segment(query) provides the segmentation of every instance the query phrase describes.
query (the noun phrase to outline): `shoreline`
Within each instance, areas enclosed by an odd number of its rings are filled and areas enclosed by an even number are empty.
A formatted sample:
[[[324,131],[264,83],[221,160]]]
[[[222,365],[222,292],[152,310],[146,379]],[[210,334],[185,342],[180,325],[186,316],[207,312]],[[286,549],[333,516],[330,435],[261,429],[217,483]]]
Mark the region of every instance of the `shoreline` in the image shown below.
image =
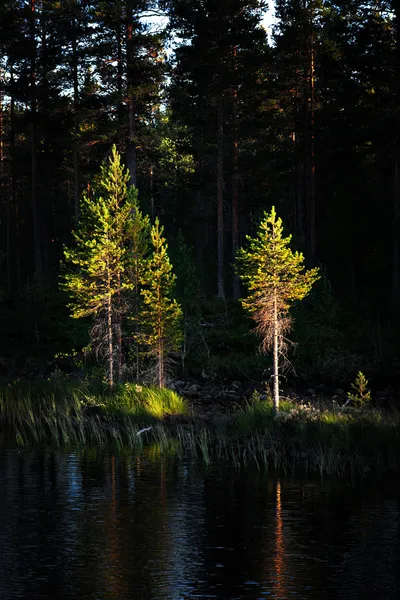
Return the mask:
[[[3,447],[16,446],[20,448],[43,447],[67,448],[110,445],[119,449],[126,447],[135,452],[143,452],[148,447],[159,453],[202,458],[206,464],[216,460],[230,460],[239,465],[252,464],[275,472],[294,473],[298,471],[341,477],[362,478],[400,472],[400,413],[392,410],[362,409],[349,408],[335,411],[282,400],[280,412],[275,416],[270,399],[252,402],[244,399],[225,410],[216,410],[202,414],[173,390],[150,388],[128,384],[122,386],[112,394],[102,393],[97,396],[93,390],[47,383],[47,392],[34,386],[13,385],[0,390],[0,442]]]

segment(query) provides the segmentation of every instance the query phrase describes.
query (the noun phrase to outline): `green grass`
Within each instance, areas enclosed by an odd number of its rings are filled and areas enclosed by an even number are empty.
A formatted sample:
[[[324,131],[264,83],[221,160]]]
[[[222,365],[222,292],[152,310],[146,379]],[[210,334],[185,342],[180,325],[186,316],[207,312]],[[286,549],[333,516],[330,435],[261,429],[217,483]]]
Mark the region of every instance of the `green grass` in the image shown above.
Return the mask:
[[[169,415],[189,415],[189,404],[175,392],[167,389],[149,388],[128,384],[119,386],[111,393],[106,386],[100,384],[87,386],[78,382],[54,381],[44,381],[32,385],[22,382],[17,382],[0,388],[0,422],[1,440],[3,444],[15,442],[20,445],[52,443],[57,446],[70,445],[116,443],[119,447],[125,444],[135,446],[141,445],[141,439],[136,433],[145,426],[153,425]]]
[[[214,461],[229,460],[238,465],[255,464],[259,467],[286,473],[317,473],[345,477],[362,477],[400,471],[400,413],[356,409],[333,412],[282,401],[279,415],[274,415],[271,401],[258,401],[237,409],[233,414],[216,414],[205,419],[191,414],[187,401],[171,390],[139,387],[134,384],[120,385],[111,394],[104,385],[85,386],[78,382],[50,381],[32,386],[20,382],[0,388],[0,441],[3,445],[73,447],[111,444],[119,448],[128,447],[135,451],[157,454],[174,454],[200,458],[208,464]]]
[[[166,388],[145,387],[130,383],[127,383],[118,387],[116,391],[110,396],[103,397],[104,405],[108,411],[124,412],[125,414],[134,415],[140,417],[147,417],[159,419],[172,415],[189,415],[189,407],[188,402],[174,391]]]

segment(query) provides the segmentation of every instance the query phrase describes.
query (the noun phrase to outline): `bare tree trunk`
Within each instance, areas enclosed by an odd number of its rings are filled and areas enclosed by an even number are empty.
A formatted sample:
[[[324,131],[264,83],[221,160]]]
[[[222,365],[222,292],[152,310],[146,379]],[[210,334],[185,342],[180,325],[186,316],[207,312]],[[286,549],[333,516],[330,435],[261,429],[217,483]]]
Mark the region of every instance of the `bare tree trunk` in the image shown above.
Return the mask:
[[[78,20],[76,15],[73,15],[72,32],[73,30],[72,41],[73,80],[73,95],[74,117],[74,129],[73,152],[74,184],[74,212],[76,223],[79,219],[80,207],[80,175],[79,152],[79,144],[78,140],[79,130],[79,117],[78,113],[79,107],[79,92],[78,69],[77,32],[78,24]],[[76,0],[73,4],[73,9],[74,11],[78,9]]]
[[[6,207],[6,265],[7,287],[7,291],[10,291],[12,287],[12,279],[11,275],[12,271],[12,261],[11,238],[11,226],[12,204],[12,198],[10,192],[8,195]],[[4,136],[3,93],[0,88],[0,183],[1,187],[5,188],[4,157]],[[0,75],[4,75],[3,74],[0,68]]]
[[[154,193],[154,169],[153,164],[150,164],[150,173],[149,171],[150,179],[150,196],[151,214],[151,218],[153,222],[155,218]]]
[[[294,220],[297,239],[302,243],[304,242],[304,188],[304,176],[302,179],[301,166],[304,159],[302,155],[302,146],[300,136],[300,126],[301,112],[299,103],[297,102],[295,117],[293,137],[292,138],[294,143],[295,165],[294,198]]]
[[[158,331],[157,353],[158,367],[158,385],[160,389],[164,387],[165,382],[164,365],[164,355],[163,348],[162,333],[160,329]]]
[[[232,189],[232,262],[234,263],[239,245],[239,223],[238,206],[239,202],[238,185],[238,181],[239,177],[238,172],[239,148],[238,138],[236,138],[233,143],[233,166]],[[237,300],[240,296],[240,280],[235,270],[233,273],[233,298]]]
[[[304,227],[306,238],[306,246],[311,261],[315,261],[316,239],[315,212],[315,59],[314,36],[314,10],[312,4],[305,4],[304,6],[308,11],[308,28],[306,34],[304,53],[305,54],[303,95],[304,119],[303,127],[304,145],[303,181],[304,203],[304,212],[305,220]]]
[[[274,379],[273,394],[273,402],[274,412],[279,412],[279,329],[277,309],[277,305],[276,290],[274,296],[274,313],[273,317],[274,321],[273,342],[273,375]]]
[[[238,186],[239,182],[239,151],[238,128],[238,90],[236,84],[233,91],[233,127],[234,131],[233,148],[232,147],[233,155],[232,190],[232,263],[234,263],[239,245],[239,190]],[[232,294],[234,299],[240,298],[240,280],[235,270],[233,271]],[[237,47],[233,47],[233,69],[236,76],[237,70],[236,58],[237,56]]]
[[[122,313],[121,294],[120,290],[121,282],[121,278],[118,274],[118,287],[119,289],[117,297],[117,304],[115,318],[115,337],[117,369],[117,377],[118,383],[122,381],[122,330]]]
[[[113,338],[112,315],[112,303],[111,292],[109,292],[107,299],[107,334],[108,348],[109,382],[109,387],[112,388],[114,384],[114,378],[113,359],[114,361],[113,352]],[[109,282],[108,282],[110,287],[110,280]]]
[[[30,0],[30,34],[31,56],[30,90],[31,100],[31,198],[33,221],[34,260],[34,269],[36,274],[41,274],[42,270],[41,244],[40,237],[40,221],[37,197],[37,133],[36,128],[37,106],[36,73],[36,54],[37,50],[36,46],[35,29],[35,0]]]
[[[396,311],[399,309],[400,295],[400,121],[396,112],[394,125],[395,129],[393,167],[393,219],[392,252],[393,258],[392,265],[392,298],[393,306]],[[397,59],[396,62],[396,97],[398,102],[400,99],[400,8],[398,2],[393,2],[394,6],[395,16],[396,54]]]
[[[196,195],[196,259],[198,271],[203,275],[204,273],[205,249],[206,245],[205,232],[206,225],[205,212],[205,205],[204,196],[202,190],[202,186],[204,166],[204,133],[201,129],[198,142],[199,156],[196,168],[198,179],[198,187]],[[205,296],[205,284],[204,277],[201,277],[202,292]]]
[[[310,259],[314,263],[316,252],[316,218],[315,179],[315,57],[313,21],[315,16],[311,12],[310,19],[310,71],[309,84],[310,88],[309,105],[309,120],[310,124],[309,137],[309,153],[310,151],[309,166],[309,208],[308,212],[309,222],[310,250]]]
[[[217,138],[218,142],[217,171],[217,289],[217,296],[221,299],[225,299],[224,282],[224,205],[223,207],[224,199],[224,137],[223,118],[224,114],[223,109],[223,97],[222,93],[219,99],[218,114],[218,134]]]
[[[21,249],[20,242],[20,224],[19,203],[17,193],[16,161],[15,150],[15,109],[14,86],[14,71],[12,66],[11,69],[10,75],[11,89],[10,112],[10,144],[11,166],[11,204],[13,208],[14,226],[14,242],[15,268],[14,288],[18,293],[21,287],[21,266],[20,253]]]
[[[50,118],[49,93],[49,67],[47,25],[47,21],[48,15],[46,9],[46,0],[41,0],[41,6],[42,8],[40,17],[41,37],[40,57],[41,67],[41,79],[40,86],[37,87],[38,93],[38,109],[41,116],[40,122],[42,125],[40,129],[40,151],[41,160],[40,164],[42,196],[44,200],[52,204],[50,209],[47,204],[46,209],[42,214],[40,226],[41,241],[42,265],[43,274],[48,275],[49,271],[50,255],[52,248],[49,243],[49,238],[56,237],[56,230],[55,205],[53,196],[52,177],[50,158],[50,147],[49,136],[47,135]],[[53,224],[53,232],[49,235]],[[53,215],[53,219],[49,218]]]
[[[131,0],[126,0],[126,42],[127,64],[127,75],[128,117],[127,159],[127,165],[130,176],[130,185],[137,186],[137,166],[136,143],[136,108],[133,89],[133,62],[134,58],[133,47],[133,20]]]
[[[122,22],[122,13],[120,12],[117,18],[116,32],[117,40],[117,83],[118,101],[117,110],[118,118],[121,119],[123,114],[123,68],[122,31],[121,20]]]

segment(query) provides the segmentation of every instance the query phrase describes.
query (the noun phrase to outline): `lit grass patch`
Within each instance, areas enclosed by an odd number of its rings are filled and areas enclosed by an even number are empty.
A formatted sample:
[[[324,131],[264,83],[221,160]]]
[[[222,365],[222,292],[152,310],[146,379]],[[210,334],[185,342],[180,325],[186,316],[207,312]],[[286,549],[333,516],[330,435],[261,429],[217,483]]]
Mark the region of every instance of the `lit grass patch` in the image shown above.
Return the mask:
[[[189,415],[189,406],[187,401],[174,391],[166,388],[148,387],[144,387],[137,384],[127,383],[120,386],[116,392],[105,398],[105,403],[107,411],[116,412],[122,412],[129,415],[144,418],[148,418],[161,419],[169,415]]]
[[[160,419],[166,416],[175,415],[189,415],[189,406],[187,401],[174,391],[166,388],[147,387],[142,390],[140,396],[144,407],[149,414],[156,418]]]

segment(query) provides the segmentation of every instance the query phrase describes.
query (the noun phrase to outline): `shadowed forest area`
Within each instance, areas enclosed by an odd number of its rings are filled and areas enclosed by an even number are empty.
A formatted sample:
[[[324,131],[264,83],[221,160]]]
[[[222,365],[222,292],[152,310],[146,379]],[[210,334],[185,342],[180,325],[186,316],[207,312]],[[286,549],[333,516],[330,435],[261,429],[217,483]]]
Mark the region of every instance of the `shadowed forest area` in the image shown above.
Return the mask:
[[[90,196],[102,163],[110,157],[114,143],[129,172],[129,184],[136,187],[141,212],[162,223],[176,280],[175,296],[182,307],[182,348],[168,357],[168,371],[174,379],[227,382],[269,380],[272,357],[257,353],[258,339],[248,333],[253,326],[237,300],[245,293],[233,268],[236,252],[256,230],[264,212],[275,206],[294,249],[303,252],[307,268],[319,267],[321,277],[303,303],[294,306],[292,366],[282,383],[302,389],[328,390],[348,386],[362,370],[383,403],[395,397],[400,370],[398,343],[400,328],[400,4],[395,0],[275,0],[276,22],[271,37],[261,24],[267,7],[260,0],[114,0],[3,0],[0,18],[0,374],[4,379],[46,378],[99,369],[93,353],[83,351],[89,344],[90,320],[69,318],[68,295],[59,285],[64,246],[71,247],[80,215],[82,192]],[[134,368],[135,344],[128,335],[122,342],[126,381],[140,381]]]

